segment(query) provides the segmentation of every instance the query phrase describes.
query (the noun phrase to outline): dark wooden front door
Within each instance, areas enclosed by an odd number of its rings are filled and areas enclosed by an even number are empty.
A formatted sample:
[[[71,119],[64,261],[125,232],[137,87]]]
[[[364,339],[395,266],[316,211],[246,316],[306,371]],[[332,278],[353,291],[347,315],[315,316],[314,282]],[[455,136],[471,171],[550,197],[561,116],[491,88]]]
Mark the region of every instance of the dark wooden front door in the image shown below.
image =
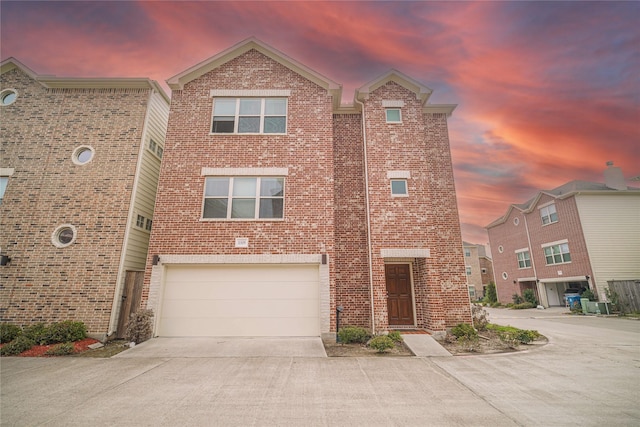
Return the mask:
[[[130,317],[130,315],[138,310],[141,300],[142,291],[144,280],[144,271],[127,271],[125,278],[125,285],[122,296],[118,323],[116,337],[121,338],[125,338],[126,327]]]
[[[387,299],[388,303],[388,318],[389,325],[414,325],[413,308],[411,286],[410,265],[406,264],[385,264],[386,287],[388,295]]]

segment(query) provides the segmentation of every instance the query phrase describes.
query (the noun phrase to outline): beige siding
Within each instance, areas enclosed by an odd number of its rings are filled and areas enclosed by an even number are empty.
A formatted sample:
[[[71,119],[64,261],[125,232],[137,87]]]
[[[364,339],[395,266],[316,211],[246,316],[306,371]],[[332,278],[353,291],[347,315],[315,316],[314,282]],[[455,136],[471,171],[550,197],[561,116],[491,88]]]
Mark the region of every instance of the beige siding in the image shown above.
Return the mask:
[[[142,156],[135,192],[135,197],[131,219],[131,231],[126,245],[125,270],[144,270],[148,248],[150,232],[136,226],[137,215],[141,215],[148,219],[153,219],[154,207],[161,160],[157,155],[149,149],[150,140],[154,141],[158,146],[164,148],[164,144],[167,124],[169,107],[162,96],[157,93],[153,93],[150,98],[148,108],[145,132],[142,138],[144,146],[141,152]]]
[[[608,195],[576,195],[576,200],[592,267],[594,278],[598,289],[603,293],[606,288],[608,280],[640,279],[640,193],[634,194],[626,194]],[[605,296],[600,294],[601,299]]]

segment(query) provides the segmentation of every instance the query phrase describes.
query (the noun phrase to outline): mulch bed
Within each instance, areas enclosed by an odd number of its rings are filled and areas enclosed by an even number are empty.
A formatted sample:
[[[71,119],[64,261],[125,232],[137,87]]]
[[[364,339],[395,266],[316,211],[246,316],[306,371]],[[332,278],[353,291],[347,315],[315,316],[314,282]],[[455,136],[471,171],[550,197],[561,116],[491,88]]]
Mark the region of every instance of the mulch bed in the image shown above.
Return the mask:
[[[48,350],[56,346],[58,344],[51,344],[49,345],[38,345],[34,346],[30,349],[15,356],[18,357],[56,357],[54,356],[50,356],[45,354]],[[95,343],[100,342],[92,338],[87,338],[80,341],[74,342],[74,346],[75,354],[81,353],[90,350],[88,346]]]

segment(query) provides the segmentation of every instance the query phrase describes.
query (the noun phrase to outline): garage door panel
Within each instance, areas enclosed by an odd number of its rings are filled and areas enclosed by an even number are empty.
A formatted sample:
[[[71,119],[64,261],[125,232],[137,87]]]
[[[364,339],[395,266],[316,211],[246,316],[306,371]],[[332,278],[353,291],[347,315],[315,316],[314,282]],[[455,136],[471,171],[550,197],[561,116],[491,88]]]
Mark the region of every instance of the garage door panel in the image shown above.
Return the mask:
[[[319,308],[319,265],[281,265],[200,265],[167,266],[163,299],[157,334],[161,336],[318,336],[320,331]]]
[[[194,283],[180,280],[179,282],[174,282],[171,286],[167,286],[165,292],[165,298],[178,300],[188,298],[192,295],[197,295],[202,298],[209,299],[234,299],[255,298],[268,299],[291,298],[316,298],[317,294],[317,282],[290,282],[286,283],[280,282],[229,282],[225,283],[215,282],[200,282]]]
[[[212,318],[227,318],[240,317],[244,318],[263,317],[282,317],[296,319],[294,318],[309,316],[318,316],[318,307],[317,300],[277,300],[265,302],[264,300],[248,299],[243,300],[241,305],[235,303],[235,301],[223,300],[204,300],[182,299],[184,300],[171,301],[168,303],[162,313],[163,318],[176,318],[182,316],[186,313],[193,317]]]

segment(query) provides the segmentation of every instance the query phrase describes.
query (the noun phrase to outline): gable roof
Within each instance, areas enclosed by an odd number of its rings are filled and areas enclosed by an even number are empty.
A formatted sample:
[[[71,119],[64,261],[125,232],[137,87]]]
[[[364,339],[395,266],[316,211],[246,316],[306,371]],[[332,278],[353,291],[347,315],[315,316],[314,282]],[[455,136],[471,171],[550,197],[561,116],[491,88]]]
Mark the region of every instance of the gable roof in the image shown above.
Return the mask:
[[[388,82],[394,82],[410,91],[415,93],[416,99],[420,101],[423,106],[423,111],[431,113],[443,113],[449,116],[457,106],[456,104],[428,104],[428,100],[433,92],[430,88],[405,74],[395,69],[391,69],[384,74],[356,89],[355,96],[355,100],[359,101],[363,101],[367,99],[371,93]]]
[[[169,103],[170,99],[157,82],[146,78],[90,78],[68,77],[58,77],[50,75],[42,75],[38,74],[16,59],[12,57],[10,57],[0,63],[0,75],[15,69],[18,69],[46,88],[63,88],[84,89],[88,88],[99,89],[109,88],[122,89],[150,89],[155,90]]]
[[[543,195],[547,195],[555,199],[565,199],[580,194],[635,194],[640,195],[640,188],[633,187],[629,187],[625,190],[618,190],[607,187],[604,183],[600,183],[578,180],[573,180],[551,190],[540,190],[534,197],[523,203],[519,204],[511,204],[504,215],[487,225],[486,229],[496,226],[505,222],[510,215],[512,210],[516,209],[524,213],[528,213],[534,210],[538,202]]]
[[[261,41],[254,37],[250,37],[231,47],[213,56],[166,80],[167,83],[172,90],[180,90],[184,88],[184,85],[192,81],[253,49],[270,58],[296,73],[330,92],[333,97],[334,108],[339,107],[341,98],[342,86],[334,81],[311,69]]]

